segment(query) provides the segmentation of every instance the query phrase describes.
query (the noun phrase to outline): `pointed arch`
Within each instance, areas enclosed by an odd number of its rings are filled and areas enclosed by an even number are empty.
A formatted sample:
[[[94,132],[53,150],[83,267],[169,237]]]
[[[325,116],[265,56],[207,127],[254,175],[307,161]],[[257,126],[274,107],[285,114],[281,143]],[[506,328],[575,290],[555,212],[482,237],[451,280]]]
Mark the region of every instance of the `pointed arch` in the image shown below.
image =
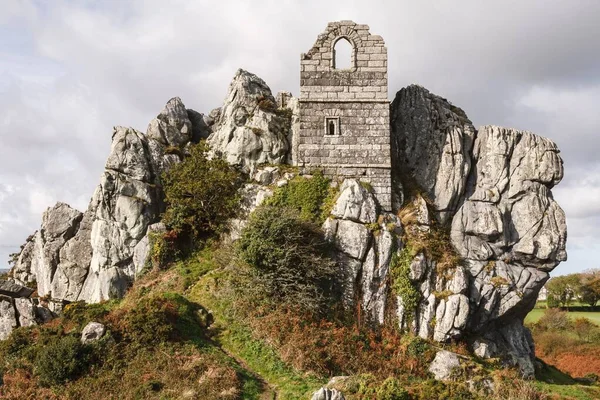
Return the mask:
[[[355,69],[356,65],[356,46],[353,40],[347,36],[343,35],[335,39],[332,44],[332,48],[331,69]]]

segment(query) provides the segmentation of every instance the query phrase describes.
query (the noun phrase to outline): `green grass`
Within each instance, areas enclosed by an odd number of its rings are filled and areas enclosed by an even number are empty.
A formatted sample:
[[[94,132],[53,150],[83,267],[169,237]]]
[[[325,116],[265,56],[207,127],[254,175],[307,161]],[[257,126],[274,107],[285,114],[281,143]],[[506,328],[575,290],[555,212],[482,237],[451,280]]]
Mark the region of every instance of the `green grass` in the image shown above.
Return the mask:
[[[277,398],[293,400],[309,398],[314,391],[327,383],[327,379],[317,377],[313,374],[308,374],[297,371],[282,361],[274,348],[263,341],[254,338],[249,328],[240,317],[235,315],[235,308],[227,297],[216,297],[210,289],[220,285],[224,280],[228,279],[223,270],[213,270],[200,278],[195,285],[191,287],[187,296],[192,301],[200,303],[209,308],[213,314],[215,320],[210,329],[215,333],[212,337],[225,351],[236,358],[242,366],[263,379],[271,388],[277,392]],[[202,255],[209,259],[198,261],[202,264],[214,266],[218,264],[211,258],[215,255],[209,252]]]
[[[551,365],[543,364],[534,384],[540,390],[553,395],[558,395],[567,399],[588,400],[592,400],[600,398],[600,388],[596,385],[586,385],[580,384],[572,378]]]
[[[600,325],[600,312],[595,311],[593,312],[587,312],[576,311],[572,312],[568,312],[568,316],[572,319],[583,318],[587,318],[597,325]],[[536,308],[531,311],[525,318],[525,323],[534,323],[538,321],[544,313],[545,309],[540,309]]]

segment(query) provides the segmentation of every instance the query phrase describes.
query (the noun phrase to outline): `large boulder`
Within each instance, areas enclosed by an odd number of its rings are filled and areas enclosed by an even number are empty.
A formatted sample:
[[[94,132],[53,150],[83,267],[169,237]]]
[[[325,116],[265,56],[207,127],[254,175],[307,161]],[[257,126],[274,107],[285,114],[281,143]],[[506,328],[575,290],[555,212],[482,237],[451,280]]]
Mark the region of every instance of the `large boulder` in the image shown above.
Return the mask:
[[[4,296],[0,296],[0,340],[4,340],[8,338],[13,329],[18,326],[16,310],[12,299]]]
[[[322,387],[312,395],[311,400],[345,400],[345,398],[343,394],[339,391],[335,389],[325,388],[327,387]]]
[[[208,139],[208,143],[215,154],[222,156],[231,164],[238,165],[246,172],[253,172],[257,166],[264,163],[277,164],[285,162],[290,148],[288,141],[288,136],[291,129],[291,119],[278,112],[276,102],[269,88],[264,81],[252,73],[239,69],[230,85],[228,94],[223,105],[220,110],[215,116],[216,120],[212,128],[212,132]]]
[[[476,131],[464,111],[442,98],[417,85],[412,85],[398,91],[391,107],[392,153],[395,180],[404,180],[405,186],[410,187],[411,182],[406,182],[407,178],[415,182],[431,201],[435,209],[435,215],[441,223],[446,223],[458,207],[465,189],[471,166],[471,151]]]
[[[405,310],[400,297],[397,313],[401,328],[441,342],[468,337],[477,352],[487,357],[502,357],[513,365],[518,365],[525,376],[532,376],[535,356],[530,334],[523,325],[524,318],[534,305],[539,291],[549,277],[548,272],[565,259],[566,226],[564,213],[552,197],[551,188],[562,180],[563,167],[557,146],[549,140],[527,132],[493,126],[483,126],[475,133],[465,113],[445,100],[420,87],[412,86],[399,91],[392,105],[392,135],[393,151],[398,161],[395,167],[406,183],[416,184],[428,201],[429,206],[417,196],[413,204],[413,225],[404,228],[421,235],[431,232],[432,221],[450,228],[450,241],[462,262],[440,268],[436,261],[419,252],[410,265],[410,282],[417,289],[419,300],[415,310]]]

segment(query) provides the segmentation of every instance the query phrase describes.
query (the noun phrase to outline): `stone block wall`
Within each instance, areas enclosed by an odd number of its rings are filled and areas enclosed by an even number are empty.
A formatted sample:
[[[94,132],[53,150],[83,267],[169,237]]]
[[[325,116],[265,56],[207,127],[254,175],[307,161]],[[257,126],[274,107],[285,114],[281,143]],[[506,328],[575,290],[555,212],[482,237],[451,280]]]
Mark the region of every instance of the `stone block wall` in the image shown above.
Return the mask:
[[[369,27],[349,21],[329,23],[325,32],[319,35],[315,44],[308,53],[301,55],[300,123],[296,164],[307,168],[322,167],[326,173],[342,177],[352,177],[368,182],[372,185],[382,209],[391,210],[391,180],[390,121],[387,82],[387,51],[382,37],[369,34]],[[335,45],[340,40],[347,40],[352,46],[350,69],[335,69]]]

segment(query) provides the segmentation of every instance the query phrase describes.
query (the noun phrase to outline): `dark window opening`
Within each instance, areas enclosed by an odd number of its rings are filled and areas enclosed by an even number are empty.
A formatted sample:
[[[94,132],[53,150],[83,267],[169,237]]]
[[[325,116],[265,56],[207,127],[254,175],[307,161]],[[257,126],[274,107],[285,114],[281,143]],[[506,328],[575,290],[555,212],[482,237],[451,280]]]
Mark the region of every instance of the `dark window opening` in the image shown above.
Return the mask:
[[[340,135],[339,117],[330,117],[325,119],[325,135],[331,136]]]

